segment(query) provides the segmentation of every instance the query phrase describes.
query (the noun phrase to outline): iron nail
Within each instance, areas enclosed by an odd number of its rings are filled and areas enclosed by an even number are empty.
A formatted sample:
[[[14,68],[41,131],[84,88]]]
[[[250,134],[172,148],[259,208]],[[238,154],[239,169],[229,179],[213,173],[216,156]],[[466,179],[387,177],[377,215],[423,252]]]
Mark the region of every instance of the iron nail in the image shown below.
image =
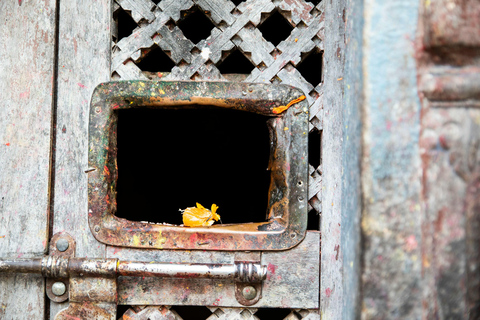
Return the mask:
[[[245,299],[250,300],[254,299],[256,297],[257,293],[256,289],[252,286],[245,286],[242,291],[242,293]]]
[[[63,252],[67,250],[69,247],[69,243],[67,239],[61,238],[56,242],[56,247],[59,251]]]
[[[52,286],[52,291],[54,295],[58,296],[62,296],[66,291],[66,285],[62,282],[55,282]]]

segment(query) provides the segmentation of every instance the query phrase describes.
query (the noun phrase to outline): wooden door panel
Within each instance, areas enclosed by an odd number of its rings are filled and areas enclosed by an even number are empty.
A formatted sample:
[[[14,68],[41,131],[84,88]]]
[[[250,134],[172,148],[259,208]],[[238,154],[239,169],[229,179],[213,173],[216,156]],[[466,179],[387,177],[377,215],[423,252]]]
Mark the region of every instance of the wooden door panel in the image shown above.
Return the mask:
[[[1,1],[0,6],[0,88],[2,103],[0,109],[0,258],[29,258],[41,256],[45,253],[48,245],[48,226],[49,204],[51,122],[54,72],[55,10],[55,1],[28,1]],[[37,276],[17,274],[13,275],[0,275],[0,319],[12,319],[20,317],[35,319],[43,318],[45,305],[44,278]]]
[[[87,157],[89,106],[93,90],[99,83],[110,80],[110,30],[111,0],[92,1],[87,4],[80,0],[61,0],[59,10],[59,25],[58,60],[56,123],[55,171],[53,211],[53,226],[52,235],[63,231],[68,233],[76,240],[76,257],[96,257],[100,258],[105,256],[105,246],[94,239],[88,226],[87,174],[85,172],[88,168],[88,161]],[[63,303],[50,303],[50,314],[52,319],[62,309],[68,306],[68,302]]]

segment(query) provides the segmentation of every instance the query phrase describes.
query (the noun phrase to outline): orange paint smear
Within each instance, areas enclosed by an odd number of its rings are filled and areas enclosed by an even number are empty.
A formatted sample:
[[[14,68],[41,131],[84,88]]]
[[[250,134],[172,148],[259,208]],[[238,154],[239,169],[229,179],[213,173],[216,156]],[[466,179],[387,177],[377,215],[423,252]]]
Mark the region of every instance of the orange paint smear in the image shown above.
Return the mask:
[[[281,106],[273,108],[272,111],[274,114],[278,114],[283,112],[285,111],[292,106],[292,105],[297,103],[306,99],[307,98],[303,95],[298,98],[291,101],[285,106]]]

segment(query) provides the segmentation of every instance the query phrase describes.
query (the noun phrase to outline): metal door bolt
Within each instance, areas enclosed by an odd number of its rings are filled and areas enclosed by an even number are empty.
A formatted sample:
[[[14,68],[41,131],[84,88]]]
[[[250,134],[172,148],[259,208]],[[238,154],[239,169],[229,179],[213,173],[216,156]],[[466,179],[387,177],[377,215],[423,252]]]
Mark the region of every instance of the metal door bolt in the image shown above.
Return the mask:
[[[66,291],[66,287],[64,283],[62,282],[55,282],[52,286],[52,292],[57,296],[62,296]]]
[[[257,293],[256,289],[252,286],[247,286],[243,288],[242,293],[245,299],[250,300],[254,299],[256,297]]]

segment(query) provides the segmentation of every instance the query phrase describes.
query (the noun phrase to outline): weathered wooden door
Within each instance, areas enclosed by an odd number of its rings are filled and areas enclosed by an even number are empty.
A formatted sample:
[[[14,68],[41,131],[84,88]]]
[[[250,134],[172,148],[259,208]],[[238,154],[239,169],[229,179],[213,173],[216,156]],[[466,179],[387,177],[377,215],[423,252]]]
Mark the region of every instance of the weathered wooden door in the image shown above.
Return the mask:
[[[2,277],[3,316],[15,319],[27,302],[29,318],[115,318],[119,304],[118,317],[142,319],[153,318],[225,318],[319,318],[321,181],[322,167],[320,153],[322,122],[324,27],[324,3],[257,1],[113,1],[107,0],[87,4],[82,1],[2,2],[3,32],[7,40],[1,51],[5,61],[2,84],[9,93],[6,100],[13,113],[3,112],[6,168],[2,173],[2,222],[2,254],[8,259],[35,259],[48,279],[31,274]],[[117,174],[116,158],[104,166],[94,162],[103,153],[103,134],[95,119],[107,112],[107,104],[98,108],[91,100],[118,98],[92,94],[101,82],[141,79],[122,88],[135,95],[152,80],[173,81],[210,81],[199,86],[177,82],[153,87],[162,99],[173,101],[187,94],[192,94],[183,104],[197,97],[217,106],[244,98],[241,105],[256,102],[258,112],[274,119],[271,111],[262,111],[266,102],[278,107],[304,95],[281,121],[270,124],[270,140],[265,121],[243,112],[224,115],[219,111],[163,111],[159,113],[133,110],[115,111],[118,137],[108,143],[118,144],[119,186],[111,195],[118,204],[110,217],[124,225],[115,237],[108,221],[97,217],[96,212],[108,199],[96,200],[104,178]],[[172,263],[177,266],[210,265],[247,269],[261,265],[267,277],[259,283],[245,284],[231,278],[181,279],[182,272],[171,278],[112,276],[113,260],[126,261]],[[223,227],[193,232],[158,224],[165,223],[181,224],[181,214],[176,210],[211,199],[219,204],[223,223],[237,223],[240,227]],[[100,263],[98,259],[104,259],[101,271],[71,271],[74,264]],[[147,154],[159,139],[170,140],[176,149]],[[149,132],[132,139],[131,135],[148,125],[168,128],[163,133]],[[154,174],[154,170],[181,172],[192,171],[181,177],[167,177],[165,173]],[[250,175],[260,166],[264,173],[268,165],[273,175]],[[197,123],[202,124],[179,139],[178,127],[185,131]],[[228,151],[228,156],[211,168],[204,168]],[[220,83],[212,85],[212,81],[244,83],[227,85],[222,92]],[[180,156],[169,163],[158,163],[165,156]],[[220,196],[208,197],[200,192],[203,187]],[[262,217],[266,202],[270,211],[268,219]],[[203,127],[214,127],[213,133],[202,133]],[[147,99],[137,105],[147,104],[153,96],[150,89]],[[291,92],[278,84],[299,88]],[[155,206],[161,211],[173,213],[153,214]],[[157,188],[157,195],[148,194],[151,188]],[[189,160],[181,166],[175,164],[185,158]],[[209,160],[196,166],[208,154]],[[236,154],[224,146],[231,144]],[[64,263],[67,269],[54,269]],[[197,183],[192,192],[187,187]]]
[[[478,319],[479,140],[479,35],[480,7],[475,0],[317,0],[230,0],[4,0],[0,2],[0,91],[3,103],[0,109],[0,319],[9,319],[259,319]],[[172,226],[182,223],[179,211],[198,202],[208,207],[217,202],[223,224],[199,230]],[[141,106],[160,107],[184,106],[194,103],[258,111],[262,116],[242,111],[208,110],[197,107],[187,110],[143,110]],[[271,108],[297,99],[301,93],[307,97],[279,116],[271,114]],[[289,179],[304,165],[306,179]],[[264,116],[276,119],[268,134]],[[284,84],[299,88],[283,96]],[[298,232],[281,233],[296,225]],[[268,163],[273,174],[264,174]],[[257,212],[273,213],[267,218]],[[108,83],[129,80],[121,85]],[[171,82],[153,84],[149,80]],[[217,195],[209,198],[204,191]]]

